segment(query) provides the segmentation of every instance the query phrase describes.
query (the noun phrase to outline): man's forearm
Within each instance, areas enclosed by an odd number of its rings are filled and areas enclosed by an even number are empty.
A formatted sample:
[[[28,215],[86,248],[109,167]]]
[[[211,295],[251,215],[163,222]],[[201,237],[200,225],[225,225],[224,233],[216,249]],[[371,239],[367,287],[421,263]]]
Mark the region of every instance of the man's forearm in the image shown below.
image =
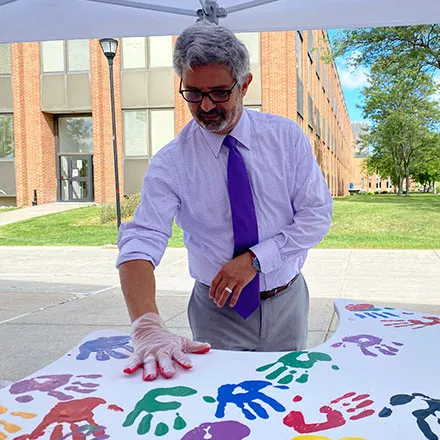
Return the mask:
[[[121,264],[119,268],[119,273],[122,290],[124,295],[130,317],[132,322],[144,314],[149,312],[158,313],[158,311],[155,300],[155,285],[154,268],[151,262],[144,260],[133,260]]]

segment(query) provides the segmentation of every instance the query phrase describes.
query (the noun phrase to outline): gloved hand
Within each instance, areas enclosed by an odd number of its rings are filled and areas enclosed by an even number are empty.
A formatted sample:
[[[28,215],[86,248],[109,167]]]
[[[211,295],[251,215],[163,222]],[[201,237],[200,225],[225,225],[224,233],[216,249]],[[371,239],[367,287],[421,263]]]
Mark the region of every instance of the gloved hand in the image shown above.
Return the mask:
[[[143,365],[143,378],[147,381],[151,381],[157,378],[159,371],[164,378],[170,378],[174,376],[176,372],[174,361],[184,369],[188,369],[192,368],[192,364],[189,358],[185,353],[193,353],[202,354],[206,353],[211,349],[210,344],[196,342],[184,337],[176,335],[168,331],[163,321],[157,313],[146,313],[132,323],[131,336],[134,346],[134,351],[127,366],[123,371],[128,374],[134,373]]]

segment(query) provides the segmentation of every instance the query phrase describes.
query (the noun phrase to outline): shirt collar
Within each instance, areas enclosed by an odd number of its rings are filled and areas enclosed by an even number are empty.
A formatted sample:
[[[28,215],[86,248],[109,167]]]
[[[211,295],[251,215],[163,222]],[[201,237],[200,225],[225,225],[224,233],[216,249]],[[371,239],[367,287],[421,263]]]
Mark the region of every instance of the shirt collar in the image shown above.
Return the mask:
[[[237,124],[229,134],[238,140],[241,145],[250,150],[251,140],[251,134],[249,116],[247,110],[243,107],[243,111],[239,121]],[[199,126],[198,126],[201,132],[203,138],[206,142],[208,146],[216,157],[218,157],[220,152],[225,135],[216,134],[208,131]]]

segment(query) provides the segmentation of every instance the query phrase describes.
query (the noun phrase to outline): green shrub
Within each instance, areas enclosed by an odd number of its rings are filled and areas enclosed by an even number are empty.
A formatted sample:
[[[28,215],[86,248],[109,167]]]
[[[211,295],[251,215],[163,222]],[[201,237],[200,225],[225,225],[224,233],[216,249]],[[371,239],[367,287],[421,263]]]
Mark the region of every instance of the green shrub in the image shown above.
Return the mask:
[[[140,202],[140,192],[137,193],[123,196],[120,202],[121,212],[121,219],[124,221],[128,221],[132,219],[135,211]],[[100,206],[100,219],[102,224],[117,220],[116,219],[116,206],[112,204],[106,204]]]

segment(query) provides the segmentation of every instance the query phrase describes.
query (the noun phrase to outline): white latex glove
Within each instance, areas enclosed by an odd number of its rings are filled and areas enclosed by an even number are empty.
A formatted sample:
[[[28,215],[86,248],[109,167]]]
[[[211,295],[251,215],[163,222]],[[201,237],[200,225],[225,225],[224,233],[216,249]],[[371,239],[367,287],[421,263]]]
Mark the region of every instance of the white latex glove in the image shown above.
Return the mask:
[[[184,337],[176,335],[168,331],[163,321],[157,313],[146,313],[132,323],[131,336],[134,346],[134,352],[124,372],[128,374],[134,373],[143,365],[143,379],[147,381],[151,381],[157,378],[159,371],[164,378],[172,378],[176,372],[174,361],[183,368],[188,369],[192,368],[192,364],[189,358],[185,353],[193,353],[202,354],[206,353],[211,349],[210,344],[196,342]]]

